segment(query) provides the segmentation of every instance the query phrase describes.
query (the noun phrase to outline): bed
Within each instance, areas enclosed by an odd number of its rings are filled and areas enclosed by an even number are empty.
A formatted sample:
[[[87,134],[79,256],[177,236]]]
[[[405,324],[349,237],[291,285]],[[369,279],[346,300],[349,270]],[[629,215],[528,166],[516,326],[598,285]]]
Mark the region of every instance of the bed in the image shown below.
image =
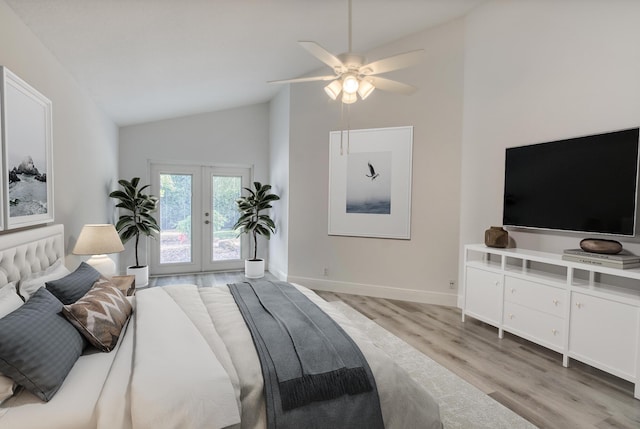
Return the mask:
[[[134,298],[126,298],[132,316],[122,320],[118,335],[111,334],[112,342],[83,338],[82,351],[53,392],[22,387],[12,383],[13,394],[6,393],[6,384],[15,380],[5,374],[0,375],[0,395],[5,384],[5,395],[0,397],[0,428],[166,428],[170,427],[191,428],[267,428],[263,378],[260,361],[249,330],[229,288],[225,286],[203,288],[185,284],[139,290]],[[81,269],[70,273],[60,261],[64,260],[63,225],[53,225],[0,236],[0,301],[0,326],[28,306],[33,307],[60,288],[60,277],[68,279]],[[350,336],[366,359],[374,378],[385,428],[441,428],[438,406],[427,392],[418,385],[345,317],[310,290],[295,284],[296,289],[323,310]],[[7,301],[19,305],[13,297],[1,298],[13,294],[29,294],[27,302],[7,314]],[[63,307],[65,312],[81,303],[100,286],[98,280],[82,298],[75,297]],[[34,356],[36,372],[57,362],[57,356],[49,355],[40,363],[41,356]],[[335,427],[320,417],[307,427]],[[34,347],[41,347],[56,334],[46,334]],[[6,358],[1,354],[14,353],[15,347],[9,351],[0,344],[0,360]],[[59,313],[54,323],[66,324]],[[66,287],[61,293],[65,299],[71,288]],[[64,342],[56,340],[45,351]],[[33,285],[38,282],[47,284],[43,289]],[[22,338],[30,337],[26,327]],[[105,352],[98,350],[104,346],[111,351]],[[22,319],[20,327],[30,325]],[[294,411],[304,413],[304,406]],[[21,284],[31,290],[21,290]],[[65,324],[59,330],[69,330]]]

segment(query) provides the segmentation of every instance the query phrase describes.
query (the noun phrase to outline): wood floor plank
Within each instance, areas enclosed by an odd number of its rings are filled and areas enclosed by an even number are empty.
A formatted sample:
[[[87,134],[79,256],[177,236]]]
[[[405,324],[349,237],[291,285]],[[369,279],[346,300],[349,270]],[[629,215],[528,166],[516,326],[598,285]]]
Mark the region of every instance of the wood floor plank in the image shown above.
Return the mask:
[[[607,427],[640,428],[640,401],[633,398],[633,384],[578,362],[572,362],[569,368],[563,368],[560,354],[507,333],[504,339],[498,339],[497,329],[471,318],[462,323],[460,309],[425,304],[354,296],[332,292],[331,300],[340,299],[391,332],[531,422],[542,428],[603,428]]]

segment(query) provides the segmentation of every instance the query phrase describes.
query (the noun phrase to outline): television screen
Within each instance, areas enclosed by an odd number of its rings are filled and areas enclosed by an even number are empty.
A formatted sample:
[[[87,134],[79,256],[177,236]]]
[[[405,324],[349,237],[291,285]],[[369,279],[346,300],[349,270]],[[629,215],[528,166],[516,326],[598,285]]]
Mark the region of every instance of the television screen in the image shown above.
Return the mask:
[[[639,128],[506,149],[503,224],[508,226],[632,236],[635,232]]]

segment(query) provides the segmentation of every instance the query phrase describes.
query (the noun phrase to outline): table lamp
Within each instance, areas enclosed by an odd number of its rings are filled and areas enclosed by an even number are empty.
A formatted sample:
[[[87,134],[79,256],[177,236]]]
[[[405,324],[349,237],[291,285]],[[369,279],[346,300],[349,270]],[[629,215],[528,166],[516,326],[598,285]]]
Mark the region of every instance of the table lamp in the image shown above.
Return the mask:
[[[75,246],[72,253],[76,255],[93,255],[86,262],[106,277],[110,277],[116,274],[116,267],[115,262],[106,254],[116,253],[124,251],[124,247],[113,224],[88,224],[83,226]]]

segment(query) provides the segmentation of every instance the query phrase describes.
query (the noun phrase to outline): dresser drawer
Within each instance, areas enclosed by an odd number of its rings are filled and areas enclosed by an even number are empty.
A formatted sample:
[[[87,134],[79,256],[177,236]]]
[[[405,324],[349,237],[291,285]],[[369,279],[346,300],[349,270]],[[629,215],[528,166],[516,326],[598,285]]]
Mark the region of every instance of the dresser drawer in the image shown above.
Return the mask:
[[[562,289],[531,281],[525,280],[518,278],[505,276],[505,301],[513,303],[550,314],[559,317],[564,318],[565,300],[566,292]]]
[[[503,327],[508,331],[548,347],[557,349],[563,347],[563,329],[564,323],[562,318],[541,312],[510,302],[505,302]]]

